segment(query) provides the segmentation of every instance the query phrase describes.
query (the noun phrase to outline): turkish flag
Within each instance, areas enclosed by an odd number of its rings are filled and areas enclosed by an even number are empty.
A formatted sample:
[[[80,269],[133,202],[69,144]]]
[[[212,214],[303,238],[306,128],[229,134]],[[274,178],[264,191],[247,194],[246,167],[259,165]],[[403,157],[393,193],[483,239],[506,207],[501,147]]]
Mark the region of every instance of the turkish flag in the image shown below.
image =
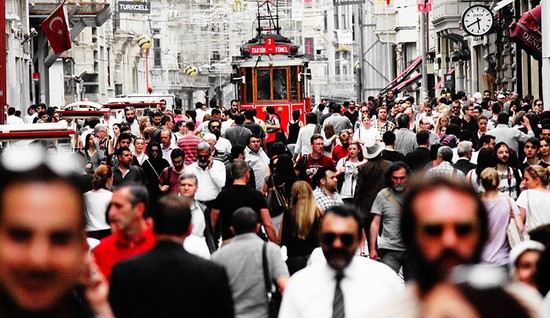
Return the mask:
[[[52,49],[55,54],[59,54],[71,48],[72,47],[71,43],[70,34],[68,26],[68,20],[67,16],[66,7],[62,3],[50,16],[43,21],[40,25],[47,37],[49,42]]]

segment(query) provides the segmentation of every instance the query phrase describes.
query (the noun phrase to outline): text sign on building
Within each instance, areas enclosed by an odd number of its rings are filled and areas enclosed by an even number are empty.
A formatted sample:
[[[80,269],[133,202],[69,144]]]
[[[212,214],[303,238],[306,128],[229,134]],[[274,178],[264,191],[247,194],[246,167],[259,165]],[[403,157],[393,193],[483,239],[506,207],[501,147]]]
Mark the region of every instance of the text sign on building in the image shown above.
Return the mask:
[[[274,39],[272,38],[267,38],[265,39],[265,43],[262,47],[262,45],[251,46],[249,47],[252,55],[265,54],[289,54],[290,52],[290,45],[276,45]]]
[[[421,12],[432,12],[433,2],[432,0],[425,1],[427,0],[420,0],[418,3],[418,11]]]
[[[149,2],[144,2],[124,1],[119,1],[118,4],[118,12],[121,13],[147,13],[147,14],[151,12],[151,7]]]
[[[333,0],[333,6],[351,5],[356,4],[363,4],[366,2],[363,0]]]

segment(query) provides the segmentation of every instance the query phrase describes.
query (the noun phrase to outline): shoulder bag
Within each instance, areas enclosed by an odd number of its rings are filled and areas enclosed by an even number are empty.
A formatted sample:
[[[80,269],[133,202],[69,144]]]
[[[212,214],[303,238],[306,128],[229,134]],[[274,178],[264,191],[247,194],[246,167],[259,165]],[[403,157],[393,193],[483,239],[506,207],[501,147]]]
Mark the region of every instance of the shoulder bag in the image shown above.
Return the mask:
[[[271,217],[276,217],[283,213],[288,207],[288,201],[285,195],[284,183],[278,186],[275,185],[273,174],[270,177],[270,179],[272,184],[267,193],[266,197],[266,201]]]
[[[266,293],[268,304],[269,318],[277,318],[279,311],[282,299],[282,295],[276,283],[272,282],[269,277],[269,266],[267,256],[267,242],[264,242],[262,250],[262,257],[263,273]]]
[[[518,229],[513,212],[513,210],[509,198],[506,198],[509,208],[509,220],[508,225],[506,229],[506,231],[508,242],[511,248],[512,248],[525,239]]]

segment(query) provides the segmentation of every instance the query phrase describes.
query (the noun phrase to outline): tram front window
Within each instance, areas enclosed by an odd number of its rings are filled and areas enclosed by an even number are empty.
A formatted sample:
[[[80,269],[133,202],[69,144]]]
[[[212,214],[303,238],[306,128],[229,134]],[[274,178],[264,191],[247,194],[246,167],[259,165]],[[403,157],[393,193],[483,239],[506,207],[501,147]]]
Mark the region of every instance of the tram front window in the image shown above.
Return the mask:
[[[287,80],[286,69],[274,69],[273,72],[273,95],[274,93],[273,99],[276,100],[286,100],[287,98]]]
[[[260,100],[270,100],[270,87],[271,89],[270,80],[270,71],[268,70],[258,70],[257,73],[257,99]]]

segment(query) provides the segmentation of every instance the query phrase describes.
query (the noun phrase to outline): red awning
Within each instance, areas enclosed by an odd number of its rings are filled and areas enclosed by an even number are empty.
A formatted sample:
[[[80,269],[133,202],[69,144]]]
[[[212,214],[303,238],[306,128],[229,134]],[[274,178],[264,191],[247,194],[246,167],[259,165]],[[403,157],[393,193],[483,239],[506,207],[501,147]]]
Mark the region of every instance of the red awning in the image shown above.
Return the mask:
[[[434,86],[434,90],[437,89],[439,89],[445,80],[446,75],[448,75],[450,75],[454,73],[455,69],[453,68],[451,68],[445,76],[442,77],[438,83]]]
[[[381,96],[382,95],[386,92],[391,89],[393,89],[397,86],[400,85],[401,81],[405,80],[408,77],[419,67],[422,61],[422,56],[419,56],[400,74],[393,80],[380,91]]]
[[[396,91],[396,93],[400,93],[402,91],[406,89],[417,81],[422,77],[422,73],[413,73],[409,79],[401,83],[394,88]]]
[[[515,42],[524,50],[534,58],[540,61],[542,57],[541,20],[541,6],[539,5],[523,14],[517,23],[515,22],[509,26],[509,37]]]

